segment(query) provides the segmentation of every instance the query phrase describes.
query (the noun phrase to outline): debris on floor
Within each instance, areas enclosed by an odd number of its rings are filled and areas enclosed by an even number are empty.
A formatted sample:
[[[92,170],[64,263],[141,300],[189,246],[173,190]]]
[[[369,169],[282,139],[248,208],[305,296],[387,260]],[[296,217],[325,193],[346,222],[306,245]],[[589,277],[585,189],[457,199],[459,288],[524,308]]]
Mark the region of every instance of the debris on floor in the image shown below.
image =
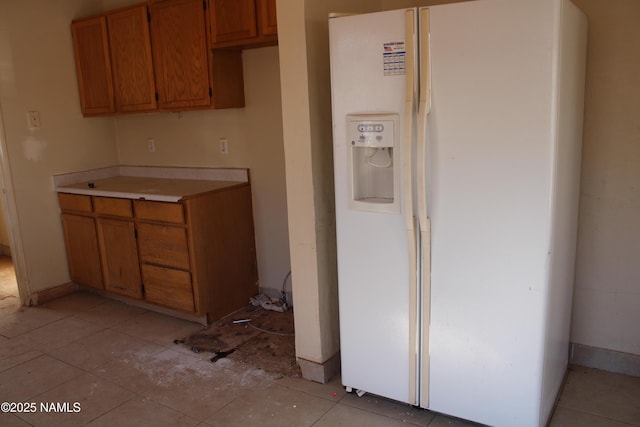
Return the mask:
[[[293,317],[293,309],[285,309],[281,311],[270,309],[265,309],[260,306],[249,305],[211,324],[209,328],[198,332],[188,337],[174,340],[174,344],[181,344],[190,348],[194,352],[208,352],[212,354],[211,362],[215,363],[224,358],[240,363],[244,363],[271,373],[292,377],[301,377],[295,356],[295,339]]]
[[[272,298],[267,296],[263,294],[260,294],[255,297],[250,297],[250,301],[252,305],[257,307],[261,307],[265,309],[280,312],[285,312],[288,308],[286,300],[279,298]]]

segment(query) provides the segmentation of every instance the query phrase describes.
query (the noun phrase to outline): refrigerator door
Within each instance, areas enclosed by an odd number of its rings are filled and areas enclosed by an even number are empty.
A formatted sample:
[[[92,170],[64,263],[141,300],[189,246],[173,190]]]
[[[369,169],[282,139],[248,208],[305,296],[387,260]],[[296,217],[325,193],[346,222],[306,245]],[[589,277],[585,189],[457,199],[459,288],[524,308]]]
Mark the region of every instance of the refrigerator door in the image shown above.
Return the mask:
[[[553,185],[554,127],[554,39],[558,30],[559,1],[484,0],[430,7],[430,47],[432,82],[432,106],[427,125],[429,148],[429,214],[431,221],[431,302],[429,348],[429,409],[496,426],[537,426],[540,422],[539,415],[548,289],[547,276],[551,227],[551,193]]]
[[[349,208],[351,178],[348,173],[348,151],[352,147],[347,138],[347,116],[357,114],[382,114],[398,116],[400,142],[413,126],[405,121],[405,99],[407,76],[412,79],[412,69],[408,70],[407,49],[405,22],[407,18],[405,10],[396,11],[344,17],[331,19],[329,23],[332,91],[336,219],[338,260],[338,282],[342,369],[342,381],[346,386],[409,403],[416,403],[415,336],[411,337],[410,313],[415,313],[415,306],[410,307],[410,253],[407,235],[407,217],[413,219],[412,214],[407,215],[406,204],[411,191],[399,186],[400,213],[370,212]],[[394,145],[394,164],[406,166],[407,160],[403,143]]]

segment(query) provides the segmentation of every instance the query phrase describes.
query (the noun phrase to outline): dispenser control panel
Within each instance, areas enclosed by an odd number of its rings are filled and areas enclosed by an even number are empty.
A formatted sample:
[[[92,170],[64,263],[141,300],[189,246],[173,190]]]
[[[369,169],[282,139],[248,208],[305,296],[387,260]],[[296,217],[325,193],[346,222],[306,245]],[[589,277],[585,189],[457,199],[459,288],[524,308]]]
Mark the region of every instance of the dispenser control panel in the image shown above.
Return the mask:
[[[349,142],[352,146],[367,147],[394,147],[394,120],[359,120],[350,118],[348,123],[349,137]]]

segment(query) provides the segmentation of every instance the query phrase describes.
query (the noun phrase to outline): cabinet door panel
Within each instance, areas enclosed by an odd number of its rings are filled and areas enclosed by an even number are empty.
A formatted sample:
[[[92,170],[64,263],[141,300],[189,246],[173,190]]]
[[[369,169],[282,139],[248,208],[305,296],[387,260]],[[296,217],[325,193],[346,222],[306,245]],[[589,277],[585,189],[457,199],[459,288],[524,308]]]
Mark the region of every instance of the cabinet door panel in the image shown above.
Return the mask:
[[[117,110],[124,112],[140,111],[156,109],[155,88],[153,73],[152,57],[146,4],[132,8],[127,9],[107,15],[110,48],[112,64],[115,98]]]
[[[154,67],[159,108],[177,108],[205,106],[211,105],[209,67],[209,53],[207,49],[205,18],[205,11],[201,0],[174,0],[150,4],[151,22],[150,26],[152,40]]]
[[[195,311],[194,299],[191,281],[191,276],[189,272],[144,264],[141,267],[144,286],[145,288],[145,299],[150,302],[168,307],[191,312]]]
[[[110,57],[109,52],[106,18],[103,16],[79,21],[72,22],[72,33],[81,107],[84,115],[95,115],[113,113],[115,109]]]
[[[141,262],[177,268],[187,270],[190,268],[188,243],[187,242],[187,233],[186,228],[153,224],[138,223],[138,239]]]
[[[112,292],[136,298],[142,298],[141,282],[137,246],[135,236],[135,227],[133,221],[98,218],[97,223],[105,285],[105,289]]]
[[[212,0],[210,9],[211,17],[211,40],[213,44],[245,39],[257,37],[256,12],[255,0]]]
[[[70,275],[73,282],[83,285],[99,289],[103,289],[103,282],[95,223],[93,218],[83,216],[67,214],[62,214],[63,229],[64,233]]]
[[[258,12],[258,22],[259,34],[265,36],[277,36],[277,28],[276,5],[276,0],[257,0]]]

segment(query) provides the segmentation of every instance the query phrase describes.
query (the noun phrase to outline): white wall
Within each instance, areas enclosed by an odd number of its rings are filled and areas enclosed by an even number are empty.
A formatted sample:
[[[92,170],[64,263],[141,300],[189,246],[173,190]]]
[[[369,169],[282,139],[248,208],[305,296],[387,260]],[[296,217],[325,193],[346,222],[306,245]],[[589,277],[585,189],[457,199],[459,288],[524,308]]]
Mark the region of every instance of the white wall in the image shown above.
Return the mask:
[[[640,355],[640,74],[640,2],[636,0],[618,0],[611,2],[596,0],[573,0],[587,15],[589,23],[582,180],[572,335],[572,341],[581,344]]]
[[[115,132],[112,119],[84,119],[80,111],[70,28],[71,19],[93,13],[101,6],[98,1],[76,0],[26,0],[0,2],[0,104],[4,126],[4,138],[15,194],[15,201],[20,227],[26,266],[26,279],[30,290],[34,292],[65,283],[69,281],[58,205],[51,178],[52,174],[105,166],[117,163]],[[28,130],[25,113],[30,110],[40,111],[41,130]]]

